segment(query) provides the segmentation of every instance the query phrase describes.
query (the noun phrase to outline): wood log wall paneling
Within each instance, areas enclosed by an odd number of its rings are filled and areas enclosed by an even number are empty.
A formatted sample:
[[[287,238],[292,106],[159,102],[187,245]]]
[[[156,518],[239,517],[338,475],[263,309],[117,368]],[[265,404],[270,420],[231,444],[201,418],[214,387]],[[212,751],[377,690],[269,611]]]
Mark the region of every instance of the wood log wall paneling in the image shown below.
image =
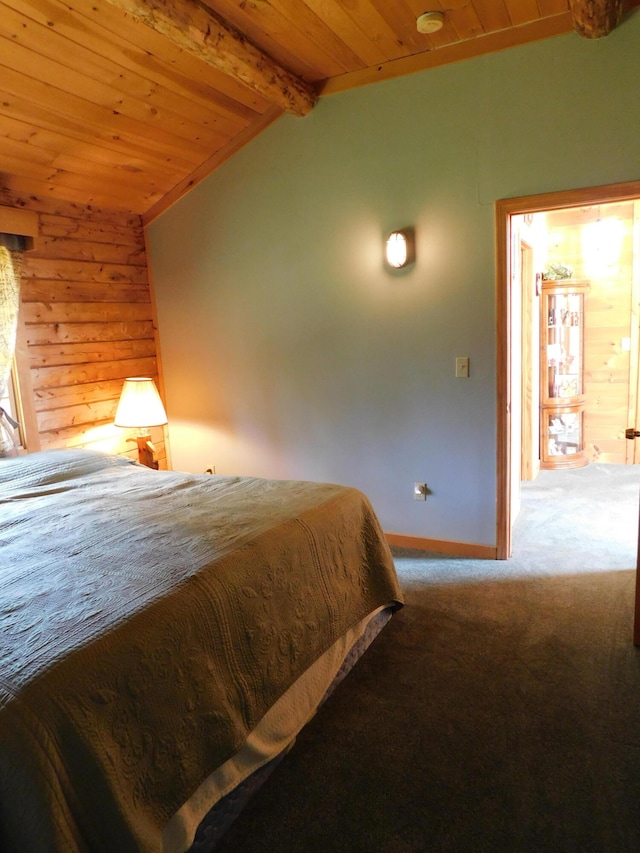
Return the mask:
[[[38,219],[38,235],[35,251],[25,254],[22,279],[21,316],[35,404],[36,421],[41,448],[84,447],[106,450],[137,458],[136,445],[126,441],[133,431],[120,430],[112,425],[123,381],[127,376],[148,375],[159,381],[154,315],[148,278],[143,227],[139,216],[32,197],[3,199],[3,203],[36,211]],[[161,468],[168,466],[163,428],[151,430]]]

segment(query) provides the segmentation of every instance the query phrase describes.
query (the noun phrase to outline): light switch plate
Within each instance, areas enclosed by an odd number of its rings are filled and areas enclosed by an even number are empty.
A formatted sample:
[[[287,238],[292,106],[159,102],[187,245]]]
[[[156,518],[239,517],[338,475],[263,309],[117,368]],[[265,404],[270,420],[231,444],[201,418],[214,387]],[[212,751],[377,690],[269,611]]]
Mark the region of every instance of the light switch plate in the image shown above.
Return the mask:
[[[469,378],[469,357],[456,357],[456,372],[455,374],[457,378]]]

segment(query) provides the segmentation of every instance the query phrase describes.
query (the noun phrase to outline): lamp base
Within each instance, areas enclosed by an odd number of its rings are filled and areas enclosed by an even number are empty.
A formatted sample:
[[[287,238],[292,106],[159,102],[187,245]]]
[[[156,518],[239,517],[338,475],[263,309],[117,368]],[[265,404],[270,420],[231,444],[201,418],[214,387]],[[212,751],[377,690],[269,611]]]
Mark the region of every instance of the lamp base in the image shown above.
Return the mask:
[[[147,434],[145,435],[137,436],[134,438],[127,438],[127,441],[136,442],[138,447],[138,459],[139,463],[153,469],[158,470],[160,464],[154,458],[155,448],[151,440],[151,434]]]

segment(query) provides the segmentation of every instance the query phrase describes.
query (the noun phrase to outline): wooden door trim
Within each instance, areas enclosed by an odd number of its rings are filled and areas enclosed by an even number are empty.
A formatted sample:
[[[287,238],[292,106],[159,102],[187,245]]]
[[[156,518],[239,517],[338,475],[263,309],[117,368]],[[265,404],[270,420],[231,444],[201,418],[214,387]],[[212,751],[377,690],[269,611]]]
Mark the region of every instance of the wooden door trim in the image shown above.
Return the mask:
[[[539,470],[532,462],[534,445],[539,440],[532,429],[534,402],[538,398],[537,389],[533,389],[531,378],[533,374],[534,352],[538,357],[538,348],[534,347],[532,310],[536,303],[533,265],[534,257],[533,247],[520,237],[520,274],[522,294],[521,315],[521,420],[520,428],[521,442],[520,480],[534,480]]]
[[[640,646],[640,536],[639,534],[635,584],[634,614],[633,625],[633,642],[635,646]],[[640,518],[639,520],[639,529],[640,527]]]
[[[640,257],[635,249],[640,243],[640,200],[636,200],[634,204],[633,225],[632,237],[633,241],[631,301],[629,398],[627,427],[635,427],[640,415],[640,366],[639,362],[640,354],[640,339],[638,324],[638,312],[640,304]],[[627,463],[636,464],[640,462],[640,445],[637,441],[627,442],[628,447],[626,457]]]
[[[497,420],[496,451],[497,455],[496,552],[498,559],[507,559],[511,554],[511,535],[512,531],[510,470],[511,466],[511,408],[510,389],[512,367],[511,360],[511,216],[515,215],[555,209],[594,205],[640,198],[640,181],[636,181],[498,200],[495,204],[496,248],[496,336]],[[640,606],[640,591],[639,587],[636,609]]]

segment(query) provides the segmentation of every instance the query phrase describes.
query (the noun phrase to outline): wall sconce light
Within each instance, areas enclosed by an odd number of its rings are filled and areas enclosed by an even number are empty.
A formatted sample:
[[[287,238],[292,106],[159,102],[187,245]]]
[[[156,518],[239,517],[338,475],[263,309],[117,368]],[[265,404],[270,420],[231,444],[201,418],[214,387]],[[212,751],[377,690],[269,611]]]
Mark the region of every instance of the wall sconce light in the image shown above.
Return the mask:
[[[413,228],[404,228],[404,229],[391,232],[388,237],[386,242],[385,253],[387,264],[394,269],[400,269],[415,261],[415,237]]]
[[[150,428],[154,426],[161,426],[167,423],[167,418],[164,407],[154,382],[150,377],[135,377],[125,379],[114,422],[117,427],[139,429],[139,434],[134,438],[128,438],[127,441],[135,441],[138,446],[138,457],[140,463],[154,469],[158,469],[158,463],[154,459],[155,448],[151,441]]]

